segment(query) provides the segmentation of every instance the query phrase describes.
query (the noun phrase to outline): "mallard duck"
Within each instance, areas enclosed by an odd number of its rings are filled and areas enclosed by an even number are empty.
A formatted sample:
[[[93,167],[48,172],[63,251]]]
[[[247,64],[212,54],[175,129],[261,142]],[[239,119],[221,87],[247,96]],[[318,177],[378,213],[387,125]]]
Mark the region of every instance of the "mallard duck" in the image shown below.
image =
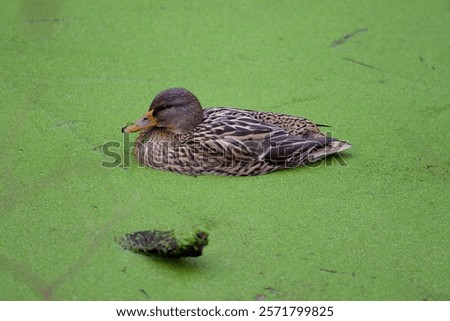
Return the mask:
[[[304,118],[290,115],[231,108],[220,108],[214,107],[203,109],[196,96],[184,88],[171,88],[163,91],[155,97],[145,115],[132,124],[121,129],[123,133],[141,132],[136,140],[134,152],[139,163],[158,169],[193,175],[209,174],[238,176],[259,175],[272,172],[279,169],[292,168],[314,162],[327,156],[350,148],[351,144],[327,136],[320,132],[318,125]]]

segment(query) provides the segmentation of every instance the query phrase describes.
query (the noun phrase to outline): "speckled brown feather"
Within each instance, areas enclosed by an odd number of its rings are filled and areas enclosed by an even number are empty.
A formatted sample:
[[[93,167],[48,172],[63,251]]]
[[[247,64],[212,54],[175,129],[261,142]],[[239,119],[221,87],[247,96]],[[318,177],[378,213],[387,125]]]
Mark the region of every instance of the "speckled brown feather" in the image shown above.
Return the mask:
[[[297,167],[323,158],[330,154],[344,150],[352,146],[348,143],[325,136],[314,123],[302,117],[288,115],[231,108],[208,108],[203,110],[203,121],[189,132],[180,134],[175,134],[163,128],[155,127],[142,132],[136,140],[135,154],[139,162],[156,169],[172,171],[192,175],[211,174],[241,176],[265,174],[278,169]]]

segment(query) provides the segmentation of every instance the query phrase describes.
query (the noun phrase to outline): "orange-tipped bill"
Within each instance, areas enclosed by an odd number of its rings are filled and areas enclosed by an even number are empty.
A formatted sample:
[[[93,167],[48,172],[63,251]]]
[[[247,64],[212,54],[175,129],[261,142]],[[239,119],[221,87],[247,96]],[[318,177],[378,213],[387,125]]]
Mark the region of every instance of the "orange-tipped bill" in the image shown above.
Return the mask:
[[[157,121],[153,116],[153,110],[148,112],[143,117],[139,119],[133,124],[123,127],[122,130],[123,133],[130,133],[139,131],[147,129],[153,127],[157,125]]]

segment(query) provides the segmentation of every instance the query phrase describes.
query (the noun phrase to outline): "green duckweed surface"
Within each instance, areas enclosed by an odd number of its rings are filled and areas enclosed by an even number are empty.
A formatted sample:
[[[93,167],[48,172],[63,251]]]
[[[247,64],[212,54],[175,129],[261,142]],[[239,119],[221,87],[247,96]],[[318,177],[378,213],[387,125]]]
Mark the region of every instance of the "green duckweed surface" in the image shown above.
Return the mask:
[[[289,1],[168,1],[132,0],[114,1],[4,0],[0,12],[1,98],[0,225],[0,300],[450,300],[449,216],[450,161],[448,124],[450,119],[450,9],[448,1]],[[258,177],[185,176],[141,167],[124,150],[122,128],[129,120],[142,117],[153,97],[163,89],[178,86],[186,87],[196,94],[204,106],[227,106],[300,115],[319,123],[329,124],[332,135],[349,141],[355,146],[341,157],[314,166],[276,172]],[[209,232],[209,243],[201,257],[172,260],[142,256],[122,249],[114,240],[127,232],[154,229],[192,232],[198,227]]]

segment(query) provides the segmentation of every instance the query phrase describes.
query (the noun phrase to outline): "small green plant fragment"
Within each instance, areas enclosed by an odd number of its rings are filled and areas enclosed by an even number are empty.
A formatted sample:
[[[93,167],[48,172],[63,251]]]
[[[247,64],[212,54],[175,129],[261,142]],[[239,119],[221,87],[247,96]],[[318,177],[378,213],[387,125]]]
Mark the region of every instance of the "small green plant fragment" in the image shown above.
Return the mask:
[[[122,247],[127,250],[146,255],[151,255],[153,254],[168,258],[195,257],[201,256],[203,249],[208,243],[208,233],[200,230],[196,231],[194,236],[187,238],[177,238],[173,231],[150,230],[146,231],[140,231],[128,234],[125,235],[118,240]]]

